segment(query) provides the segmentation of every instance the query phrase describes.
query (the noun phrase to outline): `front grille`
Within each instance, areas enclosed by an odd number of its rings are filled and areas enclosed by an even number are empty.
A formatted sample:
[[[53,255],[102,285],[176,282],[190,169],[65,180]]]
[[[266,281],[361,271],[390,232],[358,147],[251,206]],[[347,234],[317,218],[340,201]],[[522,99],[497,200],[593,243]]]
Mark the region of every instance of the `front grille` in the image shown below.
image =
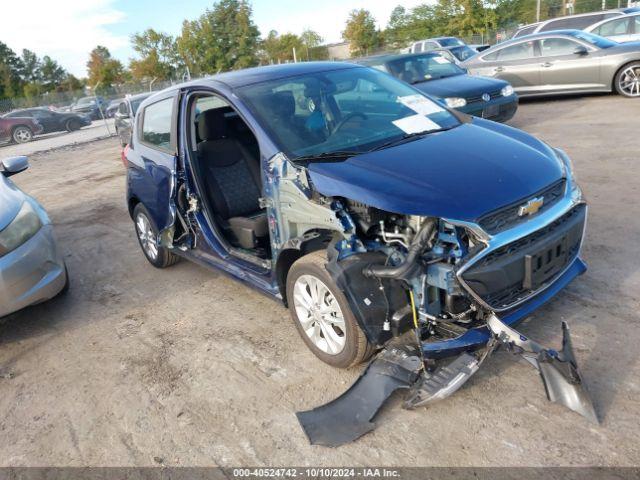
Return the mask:
[[[498,311],[504,310],[529,297],[555,280],[575,259],[579,253],[586,216],[586,205],[580,204],[547,226],[515,241],[492,251],[466,269],[461,276],[468,287],[489,306]]]
[[[552,206],[564,196],[566,184],[565,178],[561,180],[525,199],[505,207],[501,208],[483,216],[476,222],[488,233],[495,234],[524,222],[533,216],[518,216],[519,208],[530,199],[542,197],[544,199],[544,203],[534,215],[538,215]]]
[[[467,97],[466,100],[467,104],[471,104],[479,102],[485,102],[482,98],[482,94],[480,95],[471,97]],[[497,91],[488,92],[491,98],[491,100],[501,97],[501,90],[495,90]]]

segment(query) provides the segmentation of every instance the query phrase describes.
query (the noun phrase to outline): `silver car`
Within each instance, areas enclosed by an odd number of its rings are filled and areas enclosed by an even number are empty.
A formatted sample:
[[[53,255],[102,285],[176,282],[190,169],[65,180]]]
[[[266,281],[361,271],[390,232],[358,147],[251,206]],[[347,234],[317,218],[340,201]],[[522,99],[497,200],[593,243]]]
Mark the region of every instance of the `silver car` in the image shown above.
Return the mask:
[[[584,29],[585,31],[599,35],[620,43],[636,41],[640,41],[640,12],[621,17],[605,20]]]
[[[609,92],[615,89],[619,94],[629,97],[640,97],[640,43],[633,42],[621,44],[599,36],[579,30],[560,30],[530,35],[499,44],[481,53],[462,63],[469,73],[503,79],[509,82],[520,96],[541,96],[559,94],[591,92]]]
[[[51,299],[68,287],[68,277],[64,261],[56,245],[53,233],[53,228],[47,214],[38,202],[17,188],[13,182],[8,178],[27,169],[29,164],[26,156],[6,158],[0,165],[0,317],[7,315],[28,306]]]

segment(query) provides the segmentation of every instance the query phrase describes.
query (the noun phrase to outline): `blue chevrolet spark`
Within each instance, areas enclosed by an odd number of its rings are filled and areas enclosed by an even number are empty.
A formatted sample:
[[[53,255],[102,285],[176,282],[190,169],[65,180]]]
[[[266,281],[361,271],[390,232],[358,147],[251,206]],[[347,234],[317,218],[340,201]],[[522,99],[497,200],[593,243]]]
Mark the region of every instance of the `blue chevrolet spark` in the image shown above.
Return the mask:
[[[284,302],[303,341],[320,360],[337,367],[351,367],[375,355],[357,383],[335,402],[297,415],[311,442],[334,446],[354,439],[374,427],[370,420],[394,389],[408,389],[405,405],[412,408],[447,396],[457,390],[499,345],[524,355],[542,376],[548,397],[592,419],[597,419],[573,355],[568,327],[563,324],[563,348],[557,351],[543,347],[512,328],[548,300],[587,268],[579,256],[588,211],[566,155],[520,130],[452,110],[386,73],[358,65],[320,62],[271,66],[227,73],[169,88],[145,100],[137,112],[132,140],[127,150],[127,201],[142,251],[151,264],[162,269],[183,258],[220,270]]]

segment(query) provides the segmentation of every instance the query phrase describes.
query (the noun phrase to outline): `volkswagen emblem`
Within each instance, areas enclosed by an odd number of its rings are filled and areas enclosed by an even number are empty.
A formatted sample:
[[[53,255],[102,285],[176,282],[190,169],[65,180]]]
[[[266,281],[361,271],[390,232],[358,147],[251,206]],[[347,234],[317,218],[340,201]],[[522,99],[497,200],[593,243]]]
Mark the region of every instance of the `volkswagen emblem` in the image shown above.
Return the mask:
[[[488,93],[484,93],[481,98],[486,102],[490,101],[491,98],[489,94]]]

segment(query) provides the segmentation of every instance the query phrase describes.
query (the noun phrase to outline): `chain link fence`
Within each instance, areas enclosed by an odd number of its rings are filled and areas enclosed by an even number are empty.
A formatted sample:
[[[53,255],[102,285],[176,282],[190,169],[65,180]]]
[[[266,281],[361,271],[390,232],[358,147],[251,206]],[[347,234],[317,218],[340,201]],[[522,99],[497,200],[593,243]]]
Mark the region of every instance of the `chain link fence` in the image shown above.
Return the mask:
[[[98,86],[97,90],[90,87],[74,90],[51,91],[33,95],[4,99],[0,99],[0,115],[17,109],[41,107],[57,110],[64,110],[68,109],[81,98],[92,96],[98,96],[104,99],[106,106],[110,101],[120,99],[128,95],[133,95],[146,92],[161,90],[179,82],[177,81],[159,81],[153,80],[138,82],[130,82],[114,85],[108,88],[101,88]]]

